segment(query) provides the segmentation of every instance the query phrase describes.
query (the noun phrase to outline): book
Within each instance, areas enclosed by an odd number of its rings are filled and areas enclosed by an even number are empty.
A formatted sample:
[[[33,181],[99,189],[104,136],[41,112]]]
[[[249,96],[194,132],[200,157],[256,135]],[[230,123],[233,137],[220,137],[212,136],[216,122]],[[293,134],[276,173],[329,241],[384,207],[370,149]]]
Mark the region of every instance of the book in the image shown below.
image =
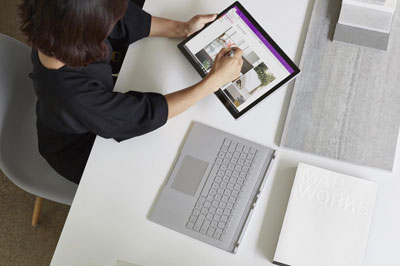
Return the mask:
[[[275,254],[273,263],[277,265],[304,266],[362,266],[370,228],[378,187],[377,183],[323,169],[302,163],[299,163],[297,170]]]

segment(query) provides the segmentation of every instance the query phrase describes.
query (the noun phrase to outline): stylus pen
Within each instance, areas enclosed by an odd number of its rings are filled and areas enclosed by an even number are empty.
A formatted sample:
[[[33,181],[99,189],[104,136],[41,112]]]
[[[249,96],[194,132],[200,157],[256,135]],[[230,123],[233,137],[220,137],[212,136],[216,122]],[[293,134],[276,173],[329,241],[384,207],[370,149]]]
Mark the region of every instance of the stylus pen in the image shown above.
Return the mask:
[[[228,52],[227,56],[232,57],[235,55],[235,51],[236,50],[232,49]]]

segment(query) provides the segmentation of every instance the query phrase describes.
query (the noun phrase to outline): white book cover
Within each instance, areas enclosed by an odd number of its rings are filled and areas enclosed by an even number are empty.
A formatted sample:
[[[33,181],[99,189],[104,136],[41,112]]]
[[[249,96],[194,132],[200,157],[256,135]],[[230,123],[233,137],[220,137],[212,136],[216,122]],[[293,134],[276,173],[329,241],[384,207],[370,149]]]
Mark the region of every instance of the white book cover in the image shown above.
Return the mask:
[[[378,187],[376,183],[301,163],[298,166],[274,258],[274,264],[280,265],[301,266],[362,266],[370,228]]]

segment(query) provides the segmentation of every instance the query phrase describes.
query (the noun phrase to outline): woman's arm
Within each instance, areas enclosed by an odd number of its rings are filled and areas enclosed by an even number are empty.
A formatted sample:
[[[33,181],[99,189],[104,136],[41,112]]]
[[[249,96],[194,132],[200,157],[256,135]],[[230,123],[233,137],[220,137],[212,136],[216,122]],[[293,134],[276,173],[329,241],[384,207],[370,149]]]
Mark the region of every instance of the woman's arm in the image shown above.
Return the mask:
[[[209,74],[200,82],[192,86],[182,90],[166,95],[166,98],[168,106],[168,119],[169,119],[181,113],[206,96],[216,91],[225,84],[239,77],[243,61],[242,56],[243,52],[238,48],[231,48],[236,51],[233,57],[227,55],[231,49],[225,48],[220,51],[215,60]]]
[[[156,36],[161,37],[182,38],[187,37],[194,33],[203,28],[205,24],[214,20],[218,16],[215,14],[211,14],[207,15],[198,15],[194,17],[190,20],[186,22],[182,22],[163,18],[152,16],[151,21],[151,27],[149,36],[154,37]]]

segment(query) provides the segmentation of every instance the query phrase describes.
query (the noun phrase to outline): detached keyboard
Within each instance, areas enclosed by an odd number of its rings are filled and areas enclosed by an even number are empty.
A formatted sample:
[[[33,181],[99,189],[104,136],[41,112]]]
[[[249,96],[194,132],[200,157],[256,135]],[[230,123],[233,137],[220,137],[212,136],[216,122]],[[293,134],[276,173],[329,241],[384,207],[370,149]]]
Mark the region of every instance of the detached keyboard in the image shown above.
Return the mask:
[[[229,227],[230,223],[238,205],[238,202],[248,181],[251,176],[253,168],[257,158],[257,151],[254,147],[247,146],[226,138],[223,142],[208,178],[189,218],[186,227],[190,229],[218,240],[222,240]]]

